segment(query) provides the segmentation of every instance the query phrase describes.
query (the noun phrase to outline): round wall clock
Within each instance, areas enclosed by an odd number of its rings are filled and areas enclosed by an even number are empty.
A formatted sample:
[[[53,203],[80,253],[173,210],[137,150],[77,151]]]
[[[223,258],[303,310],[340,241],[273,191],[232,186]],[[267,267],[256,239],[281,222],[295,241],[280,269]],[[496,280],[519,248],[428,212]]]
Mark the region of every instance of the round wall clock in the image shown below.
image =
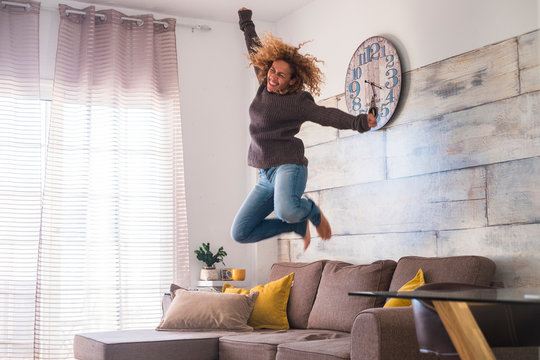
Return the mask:
[[[398,54],[392,43],[387,38],[376,36],[367,39],[357,48],[350,61],[347,71],[345,82],[345,99],[349,113],[356,115],[363,113],[373,112],[377,118],[378,125],[370,130],[377,130],[383,127],[391,118],[397,106],[400,96],[402,80],[401,66]]]

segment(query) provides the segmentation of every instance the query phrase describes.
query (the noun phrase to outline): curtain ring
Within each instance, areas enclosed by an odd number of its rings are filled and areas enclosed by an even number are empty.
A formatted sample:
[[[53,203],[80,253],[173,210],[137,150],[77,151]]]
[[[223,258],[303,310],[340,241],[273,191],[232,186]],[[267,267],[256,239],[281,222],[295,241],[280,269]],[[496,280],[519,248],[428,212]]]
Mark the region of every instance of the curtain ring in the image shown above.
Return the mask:
[[[77,10],[66,9],[65,12],[66,16],[68,17],[72,14],[80,15],[81,17],[85,18],[86,16],[86,12],[81,11]]]

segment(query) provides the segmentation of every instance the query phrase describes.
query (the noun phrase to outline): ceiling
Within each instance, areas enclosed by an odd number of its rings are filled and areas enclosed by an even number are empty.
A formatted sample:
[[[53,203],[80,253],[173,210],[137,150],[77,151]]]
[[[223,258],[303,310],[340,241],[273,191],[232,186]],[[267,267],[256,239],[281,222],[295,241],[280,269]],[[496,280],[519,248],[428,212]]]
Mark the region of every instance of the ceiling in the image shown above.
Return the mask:
[[[227,22],[236,22],[238,18],[237,13],[238,9],[244,7],[252,9],[257,20],[263,21],[274,22],[299,9],[314,0],[86,0],[85,2],[94,4],[129,8],[132,9],[143,10],[186,18],[191,18],[213,20]]]

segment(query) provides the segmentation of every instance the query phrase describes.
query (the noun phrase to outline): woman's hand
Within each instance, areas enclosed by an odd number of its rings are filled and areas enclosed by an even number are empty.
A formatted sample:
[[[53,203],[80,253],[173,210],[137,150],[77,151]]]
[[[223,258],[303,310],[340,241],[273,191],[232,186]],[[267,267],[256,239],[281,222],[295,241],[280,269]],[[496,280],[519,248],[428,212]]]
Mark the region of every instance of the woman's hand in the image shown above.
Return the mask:
[[[239,25],[241,30],[244,31],[244,27],[250,24],[253,25],[252,19],[252,11],[245,7],[243,7],[238,10],[239,21]]]
[[[367,121],[369,128],[373,128],[377,126],[377,121],[374,115],[370,113],[368,114],[367,115]]]

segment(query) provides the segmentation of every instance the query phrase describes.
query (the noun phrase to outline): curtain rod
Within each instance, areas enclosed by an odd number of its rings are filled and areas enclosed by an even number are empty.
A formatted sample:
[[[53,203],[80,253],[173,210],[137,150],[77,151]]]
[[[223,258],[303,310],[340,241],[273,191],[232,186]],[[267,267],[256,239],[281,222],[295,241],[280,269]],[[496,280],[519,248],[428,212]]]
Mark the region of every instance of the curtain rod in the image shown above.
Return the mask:
[[[31,3],[21,3],[10,1],[0,1],[2,7],[11,6],[24,7],[26,11],[31,8]],[[179,26],[188,27],[192,28],[192,32],[195,30],[210,31],[211,27],[207,25],[201,25],[199,24],[195,25],[178,23]],[[144,21],[142,19],[129,17],[121,17],[121,21],[132,21],[136,22],[138,26],[142,25]],[[67,9],[66,12],[67,15],[72,14],[82,15],[85,16],[86,12],[78,10]],[[165,28],[169,28],[169,23],[164,21],[156,21],[156,20],[152,22],[155,24],[161,24]],[[107,20],[106,19],[106,15],[104,14],[97,13],[93,16],[98,17],[103,21]]]
[[[6,7],[7,5],[19,7],[24,7],[26,11],[27,10],[31,8],[31,4],[29,3],[21,3],[9,1],[0,1],[2,7]]]

